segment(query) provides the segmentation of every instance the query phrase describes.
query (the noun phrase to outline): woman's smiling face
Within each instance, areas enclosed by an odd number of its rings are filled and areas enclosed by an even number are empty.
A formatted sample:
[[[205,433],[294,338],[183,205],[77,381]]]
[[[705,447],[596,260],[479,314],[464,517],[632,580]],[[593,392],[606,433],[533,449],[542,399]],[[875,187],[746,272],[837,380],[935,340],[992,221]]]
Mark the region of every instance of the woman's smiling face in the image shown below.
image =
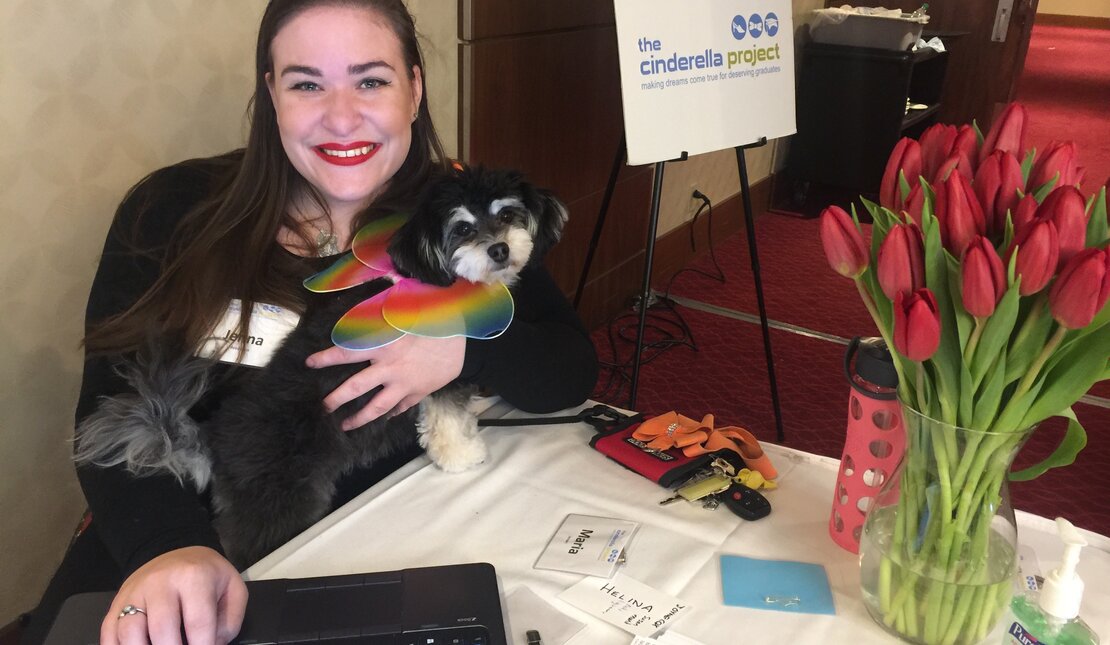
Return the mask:
[[[341,6],[317,6],[296,15],[278,31],[271,45],[272,70],[267,76],[283,147],[294,168],[322,194],[335,221],[347,221],[373,200],[402,165],[411,147],[411,128],[423,93],[420,68],[406,66],[398,37],[374,10]]]

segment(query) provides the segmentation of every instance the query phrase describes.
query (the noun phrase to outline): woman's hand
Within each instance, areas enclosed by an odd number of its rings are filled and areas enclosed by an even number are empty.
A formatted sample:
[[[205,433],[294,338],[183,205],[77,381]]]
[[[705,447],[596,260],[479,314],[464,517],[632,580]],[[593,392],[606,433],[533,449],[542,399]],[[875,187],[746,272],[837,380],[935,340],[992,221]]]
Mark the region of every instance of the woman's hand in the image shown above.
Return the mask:
[[[182,626],[189,645],[226,645],[239,633],[247,602],[247,589],[235,567],[217,552],[207,547],[194,546],[177,549],[158,556],[141,567],[128,577],[113,600],[101,626],[100,645],[130,645],[135,644],[182,645]],[[121,615],[121,611],[128,605],[143,611]]]
[[[383,387],[363,408],[343,421],[342,430],[352,430],[386,414],[397,415],[415,405],[426,396],[453,381],[461,373],[466,347],[466,338],[461,336],[441,339],[408,334],[384,347],[363,351],[349,350],[336,346],[309,356],[306,363],[309,367],[317,368],[342,364],[371,361],[370,365],[348,379],[324,399],[325,408],[331,411],[379,386]]]

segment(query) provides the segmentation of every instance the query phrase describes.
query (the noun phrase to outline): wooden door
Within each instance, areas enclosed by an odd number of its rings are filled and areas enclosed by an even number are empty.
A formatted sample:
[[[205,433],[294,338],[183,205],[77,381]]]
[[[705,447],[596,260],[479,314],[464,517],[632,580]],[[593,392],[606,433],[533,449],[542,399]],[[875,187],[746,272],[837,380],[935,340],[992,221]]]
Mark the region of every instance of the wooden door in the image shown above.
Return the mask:
[[[1037,7],[1038,0],[1013,0],[1004,42],[996,42],[992,40],[999,0],[931,0],[928,9],[930,20],[925,33],[938,32],[950,53],[941,108],[938,114],[938,121],[953,124],[969,123],[974,118],[985,131],[1003,105],[1012,99],[1023,67]],[[888,0],[881,5],[911,11],[921,6],[923,0]],[[831,0],[827,6],[840,6],[840,0]]]
[[[460,156],[468,163],[522,170],[534,183],[553,190],[569,209],[570,218],[561,241],[548,256],[546,264],[559,285],[569,297],[578,285],[614,159],[621,150],[623,122],[613,3],[606,0],[460,0]],[[638,292],[642,272],[652,178],[651,166],[622,167],[578,313],[591,329],[624,308],[628,298]]]

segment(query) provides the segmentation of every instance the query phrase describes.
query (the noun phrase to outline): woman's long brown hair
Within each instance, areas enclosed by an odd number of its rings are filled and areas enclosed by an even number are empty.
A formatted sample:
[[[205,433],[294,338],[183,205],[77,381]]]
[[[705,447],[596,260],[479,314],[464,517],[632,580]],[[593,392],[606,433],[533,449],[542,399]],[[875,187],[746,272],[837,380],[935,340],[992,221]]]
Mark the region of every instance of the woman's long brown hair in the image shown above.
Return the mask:
[[[228,155],[219,159],[227,174],[217,191],[186,214],[166,250],[160,274],[153,286],[125,311],[98,324],[83,339],[88,352],[120,353],[136,350],[153,332],[185,342],[185,348],[197,348],[234,297],[243,300],[243,312],[251,311],[254,302],[266,302],[299,309],[305,299],[300,287],[281,266],[288,258],[275,239],[282,227],[295,232],[307,248],[312,248],[309,230],[289,213],[290,198],[305,190],[326,213],[326,204],[318,192],[302,178],[289,161],[281,144],[275,110],[266,82],[266,74],[272,71],[271,44],[278,31],[302,10],[319,5],[361,6],[374,11],[385,19],[399,39],[407,69],[425,69],[413,21],[402,0],[270,0],[260,24],[256,51],[256,84],[250,107],[250,128],[247,144],[241,155]],[[404,163],[372,205],[355,219],[353,231],[384,213],[410,208],[420,188],[434,171],[447,169],[444,151],[432,123],[425,90],[412,129],[412,144]],[[241,316],[240,337],[248,336],[249,316]]]

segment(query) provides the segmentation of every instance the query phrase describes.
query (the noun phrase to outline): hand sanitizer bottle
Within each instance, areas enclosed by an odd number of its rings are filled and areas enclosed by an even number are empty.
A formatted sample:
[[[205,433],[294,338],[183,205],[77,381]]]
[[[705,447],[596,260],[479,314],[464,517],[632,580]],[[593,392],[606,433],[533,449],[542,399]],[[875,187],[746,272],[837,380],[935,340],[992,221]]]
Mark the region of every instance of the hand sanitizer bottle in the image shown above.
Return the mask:
[[[1039,596],[1023,595],[1015,596],[1011,604],[1012,617],[1008,621],[1004,643],[1026,645],[1097,645],[1100,639],[1087,624],[1078,617],[1084,586],[1083,582],[1076,572],[1080,551],[1087,543],[1071,523],[1064,518],[1057,518],[1056,522],[1059,534],[1064,544],[1064,551],[1061,565],[1046,577]]]

